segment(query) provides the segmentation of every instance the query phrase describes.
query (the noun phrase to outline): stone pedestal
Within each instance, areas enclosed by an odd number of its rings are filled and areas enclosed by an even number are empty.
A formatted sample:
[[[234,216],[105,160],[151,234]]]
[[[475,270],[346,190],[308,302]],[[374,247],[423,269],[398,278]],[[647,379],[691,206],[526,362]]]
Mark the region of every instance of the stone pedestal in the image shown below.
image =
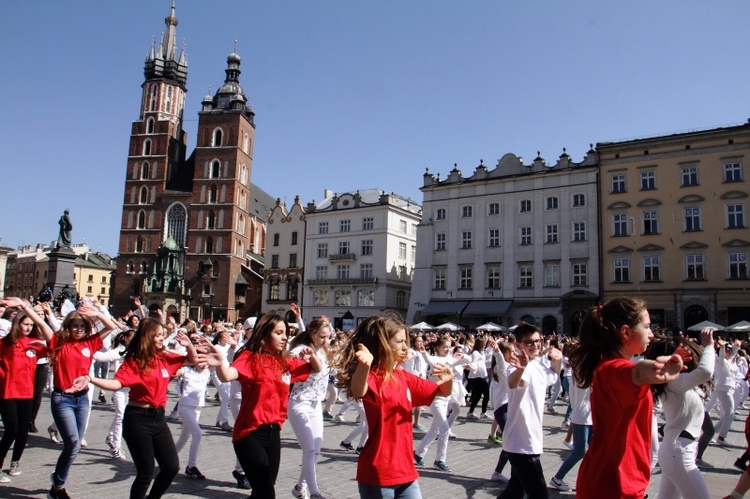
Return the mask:
[[[77,256],[70,248],[64,247],[59,247],[54,249],[48,254],[49,258],[49,265],[46,285],[52,289],[53,295],[56,299],[59,294],[67,285],[69,289],[75,291],[75,283],[74,279],[75,263]]]

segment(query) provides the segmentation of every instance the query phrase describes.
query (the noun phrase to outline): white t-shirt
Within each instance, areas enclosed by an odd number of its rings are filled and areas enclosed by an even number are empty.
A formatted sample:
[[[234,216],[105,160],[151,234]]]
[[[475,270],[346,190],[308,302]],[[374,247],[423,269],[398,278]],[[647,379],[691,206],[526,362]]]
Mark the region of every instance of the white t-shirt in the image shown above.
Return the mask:
[[[205,406],[205,397],[206,387],[210,378],[210,371],[207,367],[200,371],[190,366],[185,366],[182,370],[182,392],[180,400],[180,404],[201,407]]]
[[[570,422],[579,425],[593,425],[591,409],[590,398],[591,387],[585,388],[586,389],[580,387],[572,381],[569,386],[569,398],[572,411],[571,413]]]

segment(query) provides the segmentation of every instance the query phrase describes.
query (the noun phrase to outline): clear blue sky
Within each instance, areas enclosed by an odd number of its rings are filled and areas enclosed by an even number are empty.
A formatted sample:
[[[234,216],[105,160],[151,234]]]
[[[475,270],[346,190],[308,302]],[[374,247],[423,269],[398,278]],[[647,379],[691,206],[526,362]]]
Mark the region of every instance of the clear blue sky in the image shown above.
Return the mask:
[[[624,139],[740,123],[750,118],[750,1],[738,0],[712,2],[688,0],[637,1],[465,1],[445,0],[297,1],[177,0],[178,38],[186,40],[189,65],[186,126],[192,151],[200,102],[211,86],[214,92],[223,81],[227,58],[235,39],[242,62],[241,82],[255,111],[257,125],[252,180],[274,197],[320,201],[326,188],[339,192],[375,187],[421,200],[422,175],[426,168],[444,177],[455,163],[468,176],[482,158],[489,167],[510,151],[532,161],[538,151],[553,163],[565,148],[579,162],[592,142]],[[0,157],[3,189],[0,234],[4,246],[50,242],[57,237],[57,221],[65,208],[71,209],[74,242],[116,255],[131,121],[138,117],[144,60],[153,37],[161,35],[171,0],[61,1],[0,2],[0,96]]]

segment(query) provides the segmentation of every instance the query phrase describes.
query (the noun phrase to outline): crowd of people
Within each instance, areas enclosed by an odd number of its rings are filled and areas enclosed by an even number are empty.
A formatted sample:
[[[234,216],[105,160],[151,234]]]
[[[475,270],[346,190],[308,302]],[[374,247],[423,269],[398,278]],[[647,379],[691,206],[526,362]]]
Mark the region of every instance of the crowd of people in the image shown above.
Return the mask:
[[[205,480],[198,466],[202,433],[200,419],[210,383],[220,406],[215,426],[230,433],[236,462],[231,474],[240,489],[250,489],[252,498],[273,499],[282,455],[280,432],[287,418],[302,451],[301,469],[291,495],[299,499],[325,499],[317,478],[317,462],[323,448],[325,420],[345,421],[347,408],[356,408],[359,423],[339,445],[358,454],[356,478],[360,498],[421,498],[418,471],[436,440],[433,469],[448,473],[450,440],[457,417],[491,422],[487,442],[497,446],[497,465],[487,471],[492,481],[507,483],[499,498],[548,498],[548,489],[571,490],[564,477],[580,462],[575,496],[643,498],[655,468],[662,471],[658,498],[709,498],[709,490],[700,470],[713,466],[703,458],[708,444],[724,446],[737,409],[748,396],[748,344],[704,330],[693,340],[677,332],[654,332],[644,301],[618,297],[588,311],[576,336],[545,335],[534,325],[521,322],[510,334],[413,332],[395,315],[369,317],[349,332],[336,331],[326,317],[315,317],[306,325],[299,308],[293,304],[294,324],[273,313],[231,324],[221,322],[198,324],[189,319],[180,325],[157,309],[149,310],[136,299],[128,315],[115,319],[95,301],[66,302],[58,312],[48,302],[30,303],[17,297],[0,300],[0,410],[3,432],[0,442],[0,487],[22,473],[21,461],[29,432],[37,433],[36,416],[47,388],[54,422],[48,429],[51,440],[63,443],[50,480],[49,499],[69,499],[71,470],[85,440],[95,388],[103,404],[109,395],[115,410],[106,441],[113,459],[132,460],[135,469],[130,498],[161,498],[181,469],[178,453],[190,443],[185,476]],[[565,443],[571,451],[548,482],[539,460],[544,448],[543,418],[560,398],[567,401]],[[750,487],[750,454],[746,451],[734,464],[744,472],[727,498],[741,498]],[[169,384],[179,392],[173,411],[167,410]],[[170,419],[183,423],[176,441],[167,423]],[[432,416],[428,429],[420,425],[427,410]],[[335,417],[331,411],[338,400],[345,400]],[[715,408],[720,414],[715,428],[710,414]],[[750,447],[750,417],[744,429]],[[3,466],[12,447],[10,465]]]

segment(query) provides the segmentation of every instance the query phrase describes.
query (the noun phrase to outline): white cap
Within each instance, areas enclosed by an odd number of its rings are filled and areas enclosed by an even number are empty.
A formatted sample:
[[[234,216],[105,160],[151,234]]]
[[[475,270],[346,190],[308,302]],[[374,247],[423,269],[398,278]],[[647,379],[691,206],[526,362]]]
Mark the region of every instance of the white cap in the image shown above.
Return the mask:
[[[253,329],[255,326],[257,319],[257,317],[250,317],[245,320],[243,324],[243,328],[246,330]]]

